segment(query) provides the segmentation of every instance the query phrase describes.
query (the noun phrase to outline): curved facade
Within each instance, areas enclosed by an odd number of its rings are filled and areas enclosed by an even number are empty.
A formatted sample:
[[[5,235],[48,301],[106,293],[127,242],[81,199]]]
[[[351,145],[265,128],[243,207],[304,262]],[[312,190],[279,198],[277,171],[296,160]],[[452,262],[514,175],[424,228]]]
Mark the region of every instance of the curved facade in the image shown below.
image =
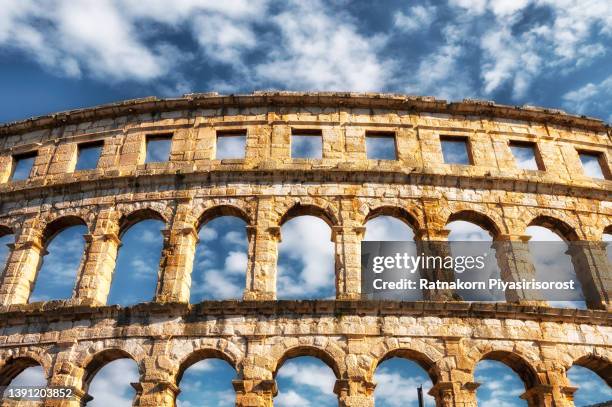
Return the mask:
[[[340,406],[373,406],[373,372],[381,361],[397,356],[414,360],[427,370],[434,385],[431,391],[439,406],[476,406],[474,367],[482,359],[500,360],[516,371],[525,384],[524,397],[531,406],[572,406],[573,391],[565,371],[574,364],[586,366],[612,384],[612,331],[610,323],[612,269],[601,240],[604,233],[612,233],[611,129],[600,121],[532,107],[509,107],[481,101],[449,103],[431,98],[368,94],[264,92],[241,96],[194,94],[175,99],[148,98],[47,116],[0,126],[0,233],[15,235],[0,287],[0,385],[5,385],[27,366],[41,364],[51,385],[73,387],[79,396],[73,401],[45,401],[47,405],[84,406],[90,379],[107,362],[128,356],[138,363],[141,375],[135,401],[136,406],[174,406],[180,377],[187,366],[207,357],[223,358],[236,369],[235,391],[238,406],[271,406],[276,389],[275,374],[285,360],[302,355],[317,356],[332,368],[337,378],[335,389]],[[539,302],[465,303],[434,295],[421,302],[364,301],[360,299],[360,243],[368,220],[383,215],[398,217],[414,228],[416,241],[446,240],[448,222],[462,219],[480,225],[499,241],[527,242],[525,229],[532,225],[547,226],[567,239],[591,242],[571,252],[572,260],[590,271],[578,278],[597,295],[586,310],[558,309]],[[335,248],[336,300],[276,301],[276,266],[281,224],[304,213],[322,218],[330,227]],[[248,261],[243,300],[188,303],[197,234],[203,224],[223,214],[237,216],[247,222]],[[164,221],[165,229],[156,294],[152,302],[125,308],[106,304],[122,232],[136,221],[149,218]],[[50,239],[67,226],[86,225],[86,246],[71,300],[28,303],[42,256]],[[322,158],[291,158],[291,134],[320,135],[322,142]],[[530,276],[529,252],[519,251],[497,254],[501,269],[511,276]],[[246,137],[244,159],[217,159],[217,137],[235,133]],[[366,137],[392,137],[397,157],[393,160],[368,159]],[[168,162],[144,163],[148,138],[172,138]],[[440,140],[461,141],[467,147],[469,165],[445,164]],[[78,149],[91,143],[102,146],[96,169],[75,171]],[[536,155],[538,170],[518,169],[510,145],[529,146]],[[604,179],[590,178],[584,173],[579,154],[597,157]],[[15,168],[22,157],[33,158],[33,166],[26,180],[14,181]]]

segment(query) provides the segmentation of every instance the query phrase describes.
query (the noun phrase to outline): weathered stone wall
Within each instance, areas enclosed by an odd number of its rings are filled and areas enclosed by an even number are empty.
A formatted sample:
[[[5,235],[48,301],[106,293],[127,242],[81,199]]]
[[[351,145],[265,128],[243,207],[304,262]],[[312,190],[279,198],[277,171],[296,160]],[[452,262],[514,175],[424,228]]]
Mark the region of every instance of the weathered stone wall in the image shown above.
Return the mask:
[[[0,383],[10,381],[30,360],[43,365],[51,384],[75,386],[82,401],[62,404],[75,406],[86,400],[88,382],[101,365],[120,356],[136,359],[142,371],[136,406],[174,405],[178,377],[189,364],[206,357],[223,357],[235,367],[238,406],[269,406],[275,390],[274,374],[285,359],[306,354],[320,357],[334,369],[340,406],[370,406],[373,402],[373,371],[380,361],[392,356],[410,357],[427,369],[435,385],[432,391],[440,406],[475,406],[473,367],[482,358],[500,359],[522,375],[530,405],[571,406],[572,390],[564,371],[575,362],[593,369],[610,383],[612,360],[610,320],[612,273],[601,238],[612,226],[611,181],[585,177],[577,152],[585,150],[602,153],[604,170],[609,172],[612,143],[610,128],[596,120],[531,108],[518,109],[477,102],[450,104],[428,98],[370,95],[268,93],[235,97],[196,95],[170,100],[147,99],[46,117],[0,127],[0,232],[16,236],[0,286]],[[397,216],[412,226],[418,241],[445,240],[449,221],[468,220],[487,229],[495,240],[523,242],[528,225],[550,226],[566,239],[592,242],[572,254],[573,261],[589,268],[580,281],[598,294],[586,311],[552,309],[541,303],[471,304],[438,301],[447,297],[428,297],[431,301],[415,303],[360,302],[360,244],[366,221],[381,215]],[[319,216],[330,225],[335,249],[337,301],[276,302],[276,259],[281,225],[290,218],[305,214]],[[187,306],[198,228],[220,215],[235,215],[246,221],[249,244],[247,279],[242,302],[215,302]],[[158,218],[167,224],[155,302],[126,309],[105,306],[122,231],[140,219]],[[41,304],[27,304],[44,248],[57,231],[76,223],[88,226],[86,251],[72,299]],[[321,130],[324,156],[319,160],[290,158],[291,129]],[[365,146],[365,131],[394,132],[398,160],[367,160]],[[245,159],[215,160],[217,131],[247,131]],[[439,136],[468,136],[473,166],[443,164]],[[508,144],[511,140],[535,142],[545,171],[518,170]],[[146,136],[172,133],[171,160],[161,163],[144,163]],[[78,143],[104,141],[102,154],[96,170],[74,171]],[[529,276],[528,251],[497,254],[503,272],[510,276]],[[38,152],[30,177],[27,181],[9,181],[15,154]]]

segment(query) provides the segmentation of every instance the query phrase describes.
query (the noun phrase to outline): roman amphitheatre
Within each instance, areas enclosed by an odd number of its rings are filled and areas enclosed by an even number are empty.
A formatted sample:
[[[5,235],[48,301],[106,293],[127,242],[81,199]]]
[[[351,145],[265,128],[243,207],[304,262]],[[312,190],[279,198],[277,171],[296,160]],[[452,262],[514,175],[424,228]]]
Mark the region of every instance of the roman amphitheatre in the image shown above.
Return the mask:
[[[317,357],[332,369],[337,378],[334,389],[340,406],[363,407],[374,406],[374,372],[379,363],[393,357],[408,358],[427,370],[437,406],[476,406],[474,367],[480,360],[498,360],[517,372],[526,387],[522,397],[531,406],[573,406],[574,388],[565,373],[573,364],[587,367],[612,386],[612,331],[610,324],[612,269],[601,237],[612,232],[610,161],[612,150],[612,129],[602,121],[544,108],[507,106],[476,100],[451,103],[433,98],[385,94],[258,92],[248,95],[189,94],[175,99],[148,98],[59,113],[0,126],[0,234],[14,236],[0,288],[0,385],[6,385],[28,366],[41,365],[49,385],[73,387],[76,397],[70,400],[45,400],[44,406],[86,406],[90,381],[105,364],[120,358],[132,358],[140,367],[134,406],[174,406],[183,371],[204,358],[221,358],[235,367],[236,406],[271,406],[276,392],[276,373],[286,360],[305,355]],[[547,227],[567,240],[588,242],[571,251],[572,262],[588,271],[578,274],[582,287],[592,294],[584,309],[557,308],[533,299],[516,297],[497,303],[462,302],[447,292],[425,292],[423,301],[373,301],[360,298],[361,244],[366,222],[379,216],[393,216],[412,227],[417,242],[445,242],[448,222],[463,220],[484,227],[495,241],[516,243],[513,250],[497,252],[497,260],[506,278],[528,278],[535,272],[525,245],[527,226]],[[276,268],[281,225],[301,215],[317,216],[329,225],[335,250],[335,300],[277,300]],[[246,282],[242,300],[188,302],[198,230],[210,220],[227,215],[239,217],[247,224],[248,254]],[[166,224],[155,299],[129,307],[106,304],[123,232],[144,219],[158,219]],[[87,226],[86,246],[71,299],[40,302],[29,301],[48,242],[64,229],[74,225]],[[322,158],[291,157],[291,138],[297,134],[315,135],[322,139]],[[246,138],[244,158],[216,159],[217,138],[236,133]],[[367,137],[387,137],[394,141],[396,159],[379,160],[367,157]],[[145,163],[147,140],[163,137],[171,140],[170,158],[165,162]],[[464,142],[470,157],[467,165],[445,163],[441,148],[443,140]],[[94,142],[102,147],[96,169],[74,171],[79,149]],[[518,169],[510,146],[527,146],[536,152],[538,169]],[[580,154],[598,158],[605,180],[584,175]],[[13,168],[22,157],[34,158],[27,179],[12,180]],[[2,406],[33,405],[4,399]]]

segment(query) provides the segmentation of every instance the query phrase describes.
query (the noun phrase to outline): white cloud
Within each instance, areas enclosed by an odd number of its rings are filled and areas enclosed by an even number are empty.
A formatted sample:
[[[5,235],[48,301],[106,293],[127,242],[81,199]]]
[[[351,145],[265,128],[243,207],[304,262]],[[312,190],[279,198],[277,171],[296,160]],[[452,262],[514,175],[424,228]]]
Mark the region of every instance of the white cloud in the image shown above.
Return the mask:
[[[204,271],[201,282],[199,282],[194,279],[191,290],[192,294],[205,294],[208,298],[221,299],[241,298],[245,286],[240,286],[224,272],[214,269]]]
[[[306,89],[315,90],[336,90],[373,91],[383,89],[392,71],[391,61],[380,61],[376,51],[385,44],[387,37],[383,35],[367,37],[359,33],[353,22],[343,18],[341,13],[332,14],[323,2],[318,1],[307,3],[292,1],[278,14],[270,18],[269,22],[275,25],[281,35],[265,61],[255,67],[254,72],[258,81],[263,81],[298,90]]]
[[[43,368],[40,366],[33,366],[25,369],[10,382],[10,387],[35,386],[44,386],[48,383],[45,377]]]
[[[204,241],[211,241],[217,239],[218,235],[218,232],[212,227],[208,226],[204,226],[204,227],[200,233],[199,238]]]
[[[157,263],[153,261],[151,257],[144,258],[137,256],[135,256],[130,259],[130,264],[131,270],[136,278],[143,279],[148,279],[157,272]]]
[[[320,364],[304,363],[301,364],[288,362],[279,370],[278,375],[281,378],[285,378],[290,380],[297,385],[304,385],[314,389],[322,394],[328,394],[332,392],[335,384],[336,378],[333,372],[328,366]]]
[[[477,225],[470,222],[460,221],[450,222],[446,227],[450,231],[448,239],[451,241],[491,241],[492,239],[488,232],[484,229]]]
[[[236,231],[228,231],[230,232],[226,233],[223,239],[226,242],[233,245],[242,246],[246,247],[248,242],[247,241],[247,237],[246,239],[245,233]]]
[[[371,220],[366,223],[366,231],[364,236],[364,240],[369,241],[414,241],[414,233],[411,227],[399,219],[388,216],[380,216]]]
[[[138,368],[135,362],[129,359],[119,359],[104,366],[94,377],[89,387],[88,393],[95,398],[87,404],[88,406],[99,407],[131,405],[135,392],[130,383],[139,381],[139,375]]]
[[[577,89],[568,92],[563,96],[564,104],[577,113],[583,113],[589,110],[594,110],[598,109],[605,110],[610,110],[612,106],[609,95],[612,94],[612,74],[599,83],[589,83]],[[612,115],[607,121],[612,122]]]
[[[298,262],[300,267],[294,271],[290,265],[279,260],[278,269],[278,286],[277,291],[281,297],[285,296],[300,296],[305,297],[323,291],[333,290],[334,284],[334,245],[330,240],[331,230],[325,222],[318,218],[310,216],[302,216],[291,220],[282,226],[281,233],[282,241],[279,245],[279,255],[284,254],[292,262]]]
[[[247,256],[245,252],[230,251],[227,256],[225,260],[225,271],[231,274],[237,274],[244,275],[246,271],[247,265]]]
[[[430,6],[417,5],[410,8],[407,13],[398,10],[394,15],[394,26],[405,32],[426,31],[435,19],[436,11],[436,7]]]
[[[399,407],[416,403],[418,399],[416,389],[418,386],[423,385],[423,390],[426,406],[434,406],[432,397],[428,396],[427,394],[431,387],[431,383],[427,379],[424,383],[422,379],[415,377],[405,377],[396,369],[387,368],[382,365],[375,373],[375,380],[377,384],[375,391],[376,402],[391,407]]]
[[[274,400],[274,405],[281,407],[294,407],[292,406],[308,407],[312,404],[304,397],[293,390],[290,390],[286,392],[279,392],[278,396]]]

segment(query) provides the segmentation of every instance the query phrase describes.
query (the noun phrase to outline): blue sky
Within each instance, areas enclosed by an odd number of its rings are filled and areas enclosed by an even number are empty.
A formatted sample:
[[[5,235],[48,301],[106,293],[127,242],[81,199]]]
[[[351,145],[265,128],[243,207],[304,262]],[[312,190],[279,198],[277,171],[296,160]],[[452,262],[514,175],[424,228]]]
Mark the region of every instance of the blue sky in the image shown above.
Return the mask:
[[[170,12],[163,0],[36,1],[32,0],[7,0],[0,11],[0,123],[53,112],[150,95],[175,96],[190,92],[248,93],[258,89],[395,92],[459,100],[466,98],[489,99],[512,105],[540,105],[593,116],[612,122],[612,8],[607,0],[458,0],[419,2],[382,1],[372,8],[371,3],[343,0],[310,2],[255,0],[216,1],[174,0]],[[333,247],[329,227],[318,218],[300,217],[283,224],[278,267],[278,298],[332,298],[334,293]],[[243,221],[225,217],[211,221],[202,228],[194,266],[191,300],[241,298],[246,271],[246,236]],[[123,235],[109,303],[126,305],[153,299],[162,242],[162,222],[146,221],[133,226]],[[71,297],[84,245],[84,226],[68,228],[50,243],[31,300]],[[288,361],[279,371],[277,405],[335,405],[332,371],[320,361],[306,357]],[[222,361],[204,361],[190,367],[181,381],[181,407],[200,405],[203,397],[212,405],[232,405],[234,370]],[[422,369],[406,360],[392,359],[383,363],[376,372],[376,405],[393,406],[416,398],[415,385],[432,386]],[[517,397],[523,386],[511,370],[494,362],[481,362],[476,372],[480,405],[501,407],[526,405]],[[128,383],[138,380],[134,362],[121,359],[106,366],[96,375],[89,391],[96,397],[91,405],[129,405],[134,392]],[[579,386],[576,406],[612,398],[607,386],[587,370],[575,366],[570,372],[571,381]],[[413,230],[396,219],[381,217],[367,223],[366,240],[413,240]],[[491,240],[482,229],[461,221],[449,225],[454,240]],[[228,137],[217,147],[217,158],[240,158],[244,150],[244,137]],[[368,157],[385,159],[394,157],[394,147],[387,139],[368,140]],[[293,155],[320,155],[320,146],[295,139]],[[163,160],[168,155],[168,144],[150,145],[149,161]],[[41,381],[39,369],[25,370],[14,383]],[[549,231],[536,228],[529,229],[535,240],[560,239]],[[516,160],[533,169],[534,158],[517,149]],[[95,150],[83,154],[82,166],[89,167],[98,159]],[[11,237],[0,238],[0,256],[6,256]],[[584,165],[596,172],[598,167],[585,156]],[[457,159],[458,146],[444,153]],[[25,161],[22,176],[29,172]]]
[[[611,120],[612,62],[612,12],[607,0],[456,0],[421,2],[381,1],[372,7],[371,3],[345,0],[307,2],[262,0],[207,1],[177,0],[169,11],[162,0],[51,1],[7,0],[0,11],[0,121],[9,121],[46,113],[147,95],[174,96],[188,92],[217,91],[224,93],[248,92],[258,89],[382,91],[435,96],[452,100],[483,98],[513,105],[535,104]]]

